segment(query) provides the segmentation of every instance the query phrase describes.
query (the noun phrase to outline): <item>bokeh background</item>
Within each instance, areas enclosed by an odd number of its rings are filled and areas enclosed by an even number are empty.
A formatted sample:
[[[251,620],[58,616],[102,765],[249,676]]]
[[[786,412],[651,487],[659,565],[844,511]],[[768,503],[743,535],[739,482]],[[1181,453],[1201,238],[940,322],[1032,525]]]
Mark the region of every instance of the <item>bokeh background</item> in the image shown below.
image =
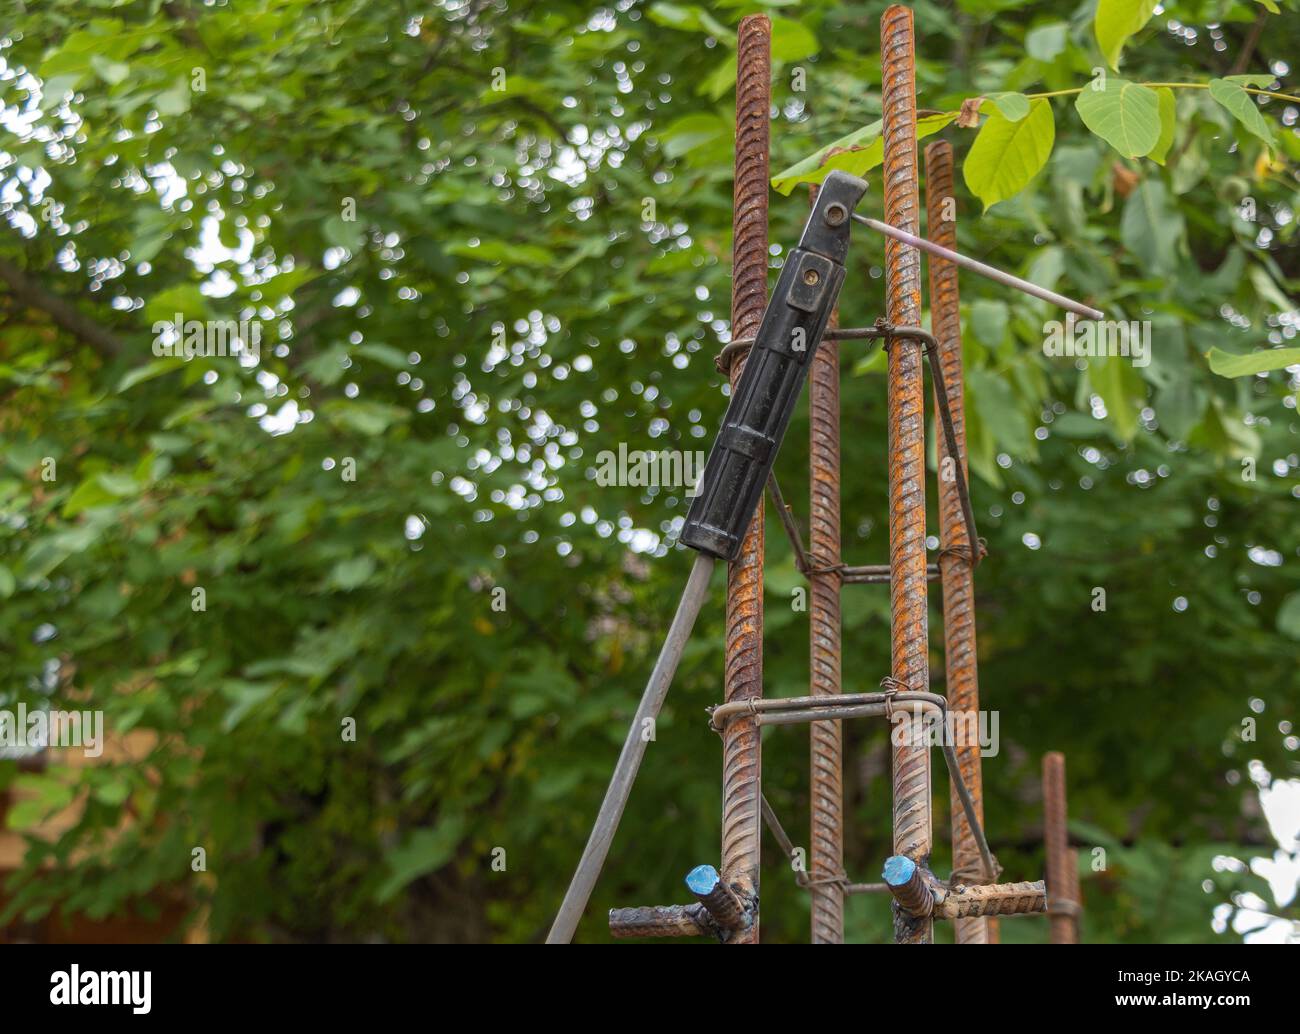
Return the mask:
[[[0,704],[101,709],[110,742],[97,760],[76,750],[0,747],[0,939],[535,941],[542,939],[576,862],[691,558],[672,543],[686,507],[679,491],[596,485],[593,459],[604,449],[706,449],[726,403],[712,358],[728,336],[734,28],[743,14],[766,9],[774,21],[772,174],[880,116],[879,2],[615,3],[509,0],[6,0],[0,18],[0,653]],[[1265,101],[1271,148],[1199,89],[1184,89],[1166,163],[1124,158],[1083,127],[1067,94],[1053,99],[1053,157],[1025,190],[989,209],[958,187],[961,249],[1152,328],[1151,365],[1050,359],[1042,353],[1044,306],[974,277],[962,276],[973,497],[990,552],[977,577],[982,705],[1000,712],[1000,751],[984,764],[989,836],[1011,880],[1042,874],[1041,754],[1067,753],[1072,840],[1081,853],[1085,941],[1298,940],[1300,554],[1297,367],[1235,378],[1212,372],[1205,355],[1295,344],[1300,257],[1296,236],[1298,103]],[[579,938],[602,941],[605,908],[680,901],[683,873],[718,856],[721,761],[703,709],[722,697],[722,578],[716,578]],[[979,94],[1077,90],[1106,61],[1094,35],[1094,1],[918,0],[919,105],[944,112]],[[1260,74],[1297,93],[1300,19],[1294,0],[1170,0],[1127,42],[1121,73],[1137,82],[1203,83],[1228,74]],[[855,564],[886,560],[884,383],[880,361],[843,347],[844,555]],[[859,721],[845,727],[848,874],[872,881],[889,849],[888,729]],[[766,576],[766,694],[806,693],[808,626],[790,600],[801,580],[773,523]],[[853,585],[844,592],[845,690],[872,690],[888,667],[887,590]],[[258,321],[260,359],[156,357],[153,324],[185,317]],[[807,838],[807,731],[770,729],[763,745],[764,789],[798,843]],[[809,906],[771,840],[764,840],[763,939],[806,941]],[[867,324],[883,312],[882,246],[858,235],[841,307],[845,324]],[[796,513],[807,515],[807,404],[797,413],[776,469]],[[808,206],[805,187],[771,197],[772,270],[796,239]],[[889,940],[888,903],[858,896],[848,904],[848,940]],[[947,871],[947,779],[936,774],[936,871]],[[1046,941],[1043,919],[1004,921],[1004,940]],[[942,690],[941,623],[933,593],[931,667]],[[976,130],[946,127],[962,163]],[[880,211],[879,172],[870,172],[864,211]]]

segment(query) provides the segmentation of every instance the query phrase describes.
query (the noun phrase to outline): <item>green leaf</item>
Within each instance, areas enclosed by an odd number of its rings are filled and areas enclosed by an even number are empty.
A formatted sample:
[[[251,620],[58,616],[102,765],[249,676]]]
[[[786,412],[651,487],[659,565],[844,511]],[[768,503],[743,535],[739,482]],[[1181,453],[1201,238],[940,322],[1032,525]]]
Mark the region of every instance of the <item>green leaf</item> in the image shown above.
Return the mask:
[[[995,350],[1000,347],[1005,337],[1010,315],[1008,305],[1001,300],[980,298],[971,304],[970,319],[972,332],[979,341],[990,348]]]
[[[1176,101],[1172,90],[1166,87],[1162,87],[1156,90],[1159,102],[1159,113],[1161,125],[1160,134],[1156,144],[1147,156],[1162,166],[1175,137],[1176,125]]]
[[[735,33],[719,22],[707,11],[700,6],[665,3],[656,3],[651,6],[647,12],[649,20],[658,24],[685,31],[695,31],[704,32],[728,43],[734,45]]]
[[[839,169],[860,177],[883,162],[883,121],[877,121],[840,139],[776,175],[771,182],[775,190],[788,195],[799,183],[820,183],[830,171]],[[958,112],[947,112],[920,118],[917,124],[917,140],[922,139],[940,131],[956,119]]]
[[[963,175],[968,188],[983,202],[985,209],[1016,194],[1025,187],[1042,168],[1050,155],[1055,137],[1055,127],[1050,103],[1042,98],[1031,102],[1029,115],[1014,123],[997,110],[991,114],[981,128],[963,166]]]
[[[126,80],[130,74],[130,66],[123,62],[114,61],[99,55],[95,55],[90,58],[90,65],[103,81],[111,85],[116,85]]]
[[[711,74],[703,78],[696,90],[697,94],[708,97],[715,101],[732,90],[737,80],[738,70],[737,55],[732,51],[715,69]]]
[[[1110,67],[1118,70],[1122,50],[1127,41],[1147,24],[1158,4],[1158,0],[1099,0],[1094,21],[1094,30],[1098,44]]]
[[[1232,354],[1213,346],[1206,354],[1211,371],[1221,376],[1232,378],[1257,374],[1300,364],[1300,347],[1266,349],[1244,354]]]
[[[376,569],[376,563],[373,557],[366,555],[347,559],[336,564],[329,577],[329,581],[332,586],[346,591],[350,591],[364,584],[374,573]]]
[[[1021,120],[1029,114],[1030,108],[1030,100],[1026,95],[1016,92],[998,92],[985,95],[985,101],[991,102],[1004,117],[1013,122]]]
[[[156,359],[151,362],[128,371],[118,382],[115,389],[116,393],[120,394],[124,393],[137,384],[183,369],[185,364],[173,357]]]
[[[1275,0],[1257,0],[1255,1],[1263,5],[1271,14],[1280,14],[1281,12]]]
[[[499,240],[482,240],[477,245],[463,244],[450,245],[446,249],[447,253],[484,262],[511,265],[521,265],[537,267],[549,267],[555,262],[555,256],[549,249],[536,245]]]
[[[1098,356],[1088,358],[1089,381],[1093,389],[1102,399],[1105,404],[1108,419],[1118,438],[1124,442],[1132,441],[1137,429],[1137,408],[1139,385],[1135,385],[1131,379],[1131,367],[1127,358],[1119,356]]]
[[[1032,28],[1025,36],[1025,48],[1030,57],[1040,61],[1049,62],[1053,60],[1065,49],[1068,39],[1068,25],[1064,22],[1057,22]]]
[[[164,117],[182,115],[189,111],[192,99],[192,92],[187,80],[181,79],[168,89],[157,94],[154,99],[154,105],[159,114]]]
[[[206,320],[209,315],[208,303],[197,284],[177,284],[154,295],[147,303],[145,309],[145,316],[150,323],[163,322],[173,322],[178,312],[184,319]]]
[[[370,343],[359,346],[356,350],[357,354],[364,356],[395,370],[405,370],[409,368],[406,354],[390,345],[378,343]]]
[[[0,598],[6,599],[12,596],[17,587],[17,582],[15,576],[7,566],[0,564]]]
[[[351,402],[339,400],[322,407],[327,417],[334,423],[343,428],[368,436],[380,435],[392,425],[410,420],[410,413],[403,409],[381,403]]]
[[[346,221],[339,215],[334,215],[326,220],[322,228],[323,236],[327,243],[333,246],[342,248],[347,251],[354,254],[360,250],[364,239],[362,228],[357,221]]]
[[[1154,90],[1123,80],[1108,77],[1089,83],[1076,98],[1075,107],[1085,125],[1123,155],[1131,158],[1147,155],[1156,146],[1161,134],[1160,100]],[[1097,89],[1099,82],[1104,88]]]
[[[783,61],[797,61],[814,55],[818,52],[819,46],[815,34],[801,22],[786,17],[772,17],[771,22],[771,55],[774,60]]]
[[[463,816],[454,815],[443,818],[434,828],[418,829],[409,834],[400,846],[390,852],[386,860],[390,874],[376,891],[376,899],[382,903],[391,899],[410,882],[447,864],[464,836],[467,824]]]
[[[678,158],[699,147],[730,141],[734,130],[731,121],[714,114],[693,114],[675,120],[657,134],[663,144],[664,152],[669,158]]]
[[[1144,180],[1126,201],[1121,223],[1121,238],[1126,248],[1137,258],[1146,273],[1164,273],[1173,269],[1177,261],[1177,245],[1184,232],[1183,218],[1170,201],[1163,180],[1152,177]]]
[[[1279,632],[1294,640],[1300,640],[1300,591],[1290,593],[1285,599],[1278,610],[1276,624]]]
[[[1261,112],[1252,96],[1245,91],[1241,80],[1250,80],[1249,85],[1253,85],[1260,77],[1238,77],[1210,80],[1209,92],[1212,97],[1232,114],[1251,133],[1271,147],[1276,147],[1276,140],[1271,125]],[[1267,81],[1272,82],[1272,76]]]

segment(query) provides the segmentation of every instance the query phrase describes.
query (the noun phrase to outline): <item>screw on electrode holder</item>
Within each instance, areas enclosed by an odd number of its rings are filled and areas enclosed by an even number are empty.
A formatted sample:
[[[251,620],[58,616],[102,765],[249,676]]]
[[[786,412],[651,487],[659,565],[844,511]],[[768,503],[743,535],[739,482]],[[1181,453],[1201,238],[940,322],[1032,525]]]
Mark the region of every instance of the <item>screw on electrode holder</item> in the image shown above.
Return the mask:
[[[845,206],[837,202],[833,202],[827,207],[824,218],[827,225],[834,227],[843,224],[848,216],[848,211]]]

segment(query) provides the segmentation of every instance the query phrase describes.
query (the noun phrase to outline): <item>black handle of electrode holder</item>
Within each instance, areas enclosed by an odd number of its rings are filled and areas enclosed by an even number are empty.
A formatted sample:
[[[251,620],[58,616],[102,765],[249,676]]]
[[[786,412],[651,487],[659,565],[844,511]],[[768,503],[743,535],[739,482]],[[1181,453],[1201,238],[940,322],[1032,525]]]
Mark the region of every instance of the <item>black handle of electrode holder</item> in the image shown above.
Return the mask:
[[[728,406],[681,533],[679,541],[697,550],[731,562],[738,556],[747,527],[760,500],[787,427],[844,280],[852,213],[868,184],[842,171],[832,171],[823,183],[797,248],[789,253]]]

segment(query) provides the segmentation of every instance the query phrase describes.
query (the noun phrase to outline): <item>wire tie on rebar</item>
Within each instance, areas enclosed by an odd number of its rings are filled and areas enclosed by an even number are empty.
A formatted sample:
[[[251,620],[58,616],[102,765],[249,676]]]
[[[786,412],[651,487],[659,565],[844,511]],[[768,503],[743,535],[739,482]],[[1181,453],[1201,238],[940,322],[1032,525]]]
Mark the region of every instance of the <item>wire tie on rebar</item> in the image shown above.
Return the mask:
[[[942,547],[936,556],[941,559],[946,555],[950,555],[962,560],[969,564],[971,563],[971,552],[969,546],[964,544],[959,544]],[[976,564],[988,555],[987,540],[980,536],[977,540]]]
[[[884,691],[884,702],[886,710],[886,718],[892,722],[895,706],[895,697],[898,692],[912,692],[911,687],[905,682],[888,675],[881,679],[879,684]]]
[[[1076,901],[1065,899],[1058,900],[1049,900],[1045,911],[1049,914],[1057,914],[1076,918],[1080,916],[1082,911],[1081,907]]]
[[[831,564],[809,564],[803,572],[806,576],[835,574],[839,574],[842,579],[846,565],[842,562],[838,562]]]

